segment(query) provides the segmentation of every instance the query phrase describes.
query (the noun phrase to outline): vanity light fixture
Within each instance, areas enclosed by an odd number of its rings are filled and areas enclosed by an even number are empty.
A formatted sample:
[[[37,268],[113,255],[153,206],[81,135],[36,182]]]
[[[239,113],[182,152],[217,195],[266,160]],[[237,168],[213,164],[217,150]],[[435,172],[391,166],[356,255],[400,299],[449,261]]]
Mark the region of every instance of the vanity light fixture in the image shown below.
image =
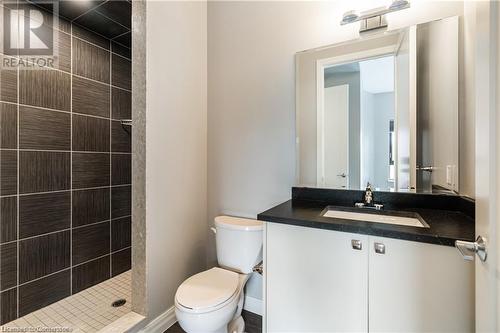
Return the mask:
[[[387,22],[385,16],[388,13],[405,9],[410,8],[410,0],[393,0],[389,6],[385,7],[380,7],[364,11],[360,13],[354,10],[349,11],[344,14],[340,23],[342,25],[344,25],[360,21],[360,32],[364,32],[376,29],[383,28],[387,27]]]
[[[354,22],[358,20],[359,16],[358,12],[354,10],[352,10],[345,13],[344,14],[341,23],[343,25]]]

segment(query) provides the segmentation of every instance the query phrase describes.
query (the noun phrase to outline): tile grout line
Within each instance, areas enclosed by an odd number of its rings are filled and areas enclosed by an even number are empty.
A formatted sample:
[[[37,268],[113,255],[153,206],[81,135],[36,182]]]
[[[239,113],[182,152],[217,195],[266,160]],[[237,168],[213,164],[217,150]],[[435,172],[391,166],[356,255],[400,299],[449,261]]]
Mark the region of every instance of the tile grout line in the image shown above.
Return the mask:
[[[20,106],[19,108],[20,100],[20,70],[18,66],[16,70],[17,76],[17,148],[17,163],[16,167],[17,171],[17,205],[16,228],[16,241],[17,239],[16,248],[17,263],[16,272],[16,313],[16,318],[20,317],[19,316],[20,310],[20,291],[19,287],[20,279],[20,245],[19,240],[20,218],[20,171],[19,173],[20,165],[20,154],[19,150],[20,146]],[[20,42],[19,37],[21,36],[17,35],[18,45]],[[20,9],[18,3],[16,3],[16,9]],[[19,50],[17,54],[19,57]],[[19,19],[18,21],[18,26],[19,24]],[[18,27],[18,32],[19,30],[19,25]]]
[[[19,149],[19,151],[24,152],[37,152],[58,153],[67,153],[86,154],[111,154],[111,152],[107,151],[85,151],[67,150],[45,149],[35,149],[25,148],[23,149]],[[113,154],[130,155],[132,154],[128,152],[113,152]],[[0,149],[0,150],[5,151],[17,151],[17,149],[7,148],[5,149]]]
[[[105,186],[101,186],[85,188],[74,188],[73,191],[80,191],[91,190],[106,189],[110,187],[116,188],[119,187],[128,187],[133,185],[131,184],[117,184],[119,185]],[[69,189],[65,189],[63,190],[59,190],[49,191],[39,192],[21,193],[20,192],[19,197],[23,197],[35,195],[39,195],[57,193],[68,192],[72,191]],[[3,198],[16,197],[19,195],[15,194],[11,194],[13,195],[0,196],[0,198]]]
[[[88,13],[94,10],[95,10],[101,6],[108,1],[105,1],[100,4],[96,6],[94,6],[81,14],[76,17],[73,20],[69,21],[73,24],[74,21]]]
[[[73,25],[70,25],[70,70],[71,74],[70,79],[70,152],[71,150],[70,157],[70,230],[69,234],[70,240],[70,295],[73,295],[73,63],[74,59],[73,50]]]
[[[16,194],[7,195],[3,196],[0,196],[0,198],[9,198],[26,197],[38,195],[53,194],[69,192],[71,191],[70,189],[66,189],[64,190],[58,190],[42,192],[22,193],[18,195]],[[73,191],[86,191],[104,189],[110,188],[129,187],[133,185],[131,184],[118,184],[120,185],[104,186],[85,188],[74,188]]]
[[[71,228],[66,228],[49,232],[42,233],[31,236],[20,238],[17,240],[10,241],[1,243],[1,245],[5,245],[10,244],[17,242],[23,242],[23,241],[46,236],[58,233],[67,232],[73,230],[83,229],[83,228],[105,223],[124,219],[131,218],[132,215],[125,215],[117,217],[111,219],[101,220],[97,222],[94,222],[77,226],[73,226],[71,230]]]
[[[45,66],[41,66],[34,63],[28,60],[23,59],[23,62],[30,64],[32,64],[44,70],[50,71],[50,70],[59,72],[66,75],[73,75],[76,77],[87,80],[97,83],[105,85],[110,85],[114,88],[120,89],[126,91],[131,92],[131,90],[119,86],[111,85],[110,83],[104,82],[94,79],[77,74],[71,74],[70,72],[57,68]],[[111,54],[119,56],[130,62],[131,62],[131,60],[117,54],[110,52],[109,50],[103,49],[104,50],[109,53],[110,53],[110,57],[111,59]],[[7,57],[12,58],[19,60],[21,59],[10,56],[7,56]],[[27,69],[22,69],[25,70],[29,70]]]
[[[112,74],[113,66],[112,64],[113,60],[112,53],[110,53],[109,72],[109,79],[110,83],[109,92],[109,116],[110,120],[109,127],[109,135],[110,165],[109,169],[110,177],[110,187],[109,192],[110,190],[109,196],[110,204],[109,209],[110,207],[109,215],[110,213],[109,236],[109,250],[110,254],[109,269],[109,277],[112,278],[112,267],[113,261],[111,253],[112,251],[112,220],[111,222],[112,216],[113,205],[112,194],[112,186],[113,182],[112,167],[112,155],[113,145],[112,130],[113,124],[111,120],[113,116],[112,95],[112,80],[113,76]],[[110,49],[112,46],[110,40]]]
[[[24,104],[19,104],[20,107],[32,109],[47,110],[45,111],[54,112],[64,113],[67,114],[72,113],[79,116],[83,116],[100,119],[105,120],[110,120],[110,118],[100,116],[96,115],[82,113],[56,109],[49,108],[40,106]],[[18,105],[18,103],[14,103],[5,101],[0,101],[0,104]],[[122,88],[113,86],[112,88],[122,90],[127,92],[131,92],[127,90]],[[112,121],[120,122],[122,119],[111,118]],[[78,76],[73,74],[73,76],[78,77]],[[106,85],[108,84],[104,84],[102,85]],[[6,148],[1,148],[4,149]]]

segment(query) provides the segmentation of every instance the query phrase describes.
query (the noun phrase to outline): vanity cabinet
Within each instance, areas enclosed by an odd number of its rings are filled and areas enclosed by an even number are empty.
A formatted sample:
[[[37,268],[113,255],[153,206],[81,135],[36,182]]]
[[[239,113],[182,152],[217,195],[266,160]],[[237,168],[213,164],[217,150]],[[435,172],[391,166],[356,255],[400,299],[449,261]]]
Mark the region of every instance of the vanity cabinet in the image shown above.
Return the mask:
[[[433,332],[472,332],[474,328],[474,264],[461,259],[453,247],[434,245],[409,241],[273,223],[266,223],[264,255],[265,301],[264,329],[268,332]],[[352,240],[361,241],[361,249],[353,248]]]
[[[327,231],[318,229],[298,227],[280,224],[266,223],[265,258],[265,278],[266,320],[268,332],[358,332],[367,331],[368,271],[368,253],[365,247],[360,250],[352,250],[351,239],[360,240],[362,244],[368,244],[368,237],[364,235]]]
[[[470,261],[465,261],[454,247],[436,245],[381,237],[369,236],[369,244],[369,332],[474,332],[475,297],[474,292],[474,263]],[[375,254],[374,247],[382,243],[386,250],[384,254]]]

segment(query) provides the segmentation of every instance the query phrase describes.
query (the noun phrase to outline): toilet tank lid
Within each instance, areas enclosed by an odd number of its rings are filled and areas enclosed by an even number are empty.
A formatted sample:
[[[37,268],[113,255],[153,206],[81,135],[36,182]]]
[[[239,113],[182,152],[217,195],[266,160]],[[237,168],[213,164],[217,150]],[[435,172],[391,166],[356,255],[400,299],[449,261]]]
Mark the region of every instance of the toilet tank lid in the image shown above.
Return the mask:
[[[243,218],[230,216],[219,216],[215,217],[215,227],[244,231],[259,231],[263,230],[263,224],[261,221],[247,218]]]

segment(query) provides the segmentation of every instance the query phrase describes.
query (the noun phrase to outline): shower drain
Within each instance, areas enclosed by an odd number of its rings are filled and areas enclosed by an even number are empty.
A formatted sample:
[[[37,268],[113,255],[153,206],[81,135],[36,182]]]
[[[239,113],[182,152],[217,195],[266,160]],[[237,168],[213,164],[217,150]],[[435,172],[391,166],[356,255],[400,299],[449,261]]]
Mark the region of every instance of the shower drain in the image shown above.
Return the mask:
[[[126,301],[126,299],[120,299],[116,300],[111,304],[113,308],[114,307],[120,307],[124,305],[125,305]]]

